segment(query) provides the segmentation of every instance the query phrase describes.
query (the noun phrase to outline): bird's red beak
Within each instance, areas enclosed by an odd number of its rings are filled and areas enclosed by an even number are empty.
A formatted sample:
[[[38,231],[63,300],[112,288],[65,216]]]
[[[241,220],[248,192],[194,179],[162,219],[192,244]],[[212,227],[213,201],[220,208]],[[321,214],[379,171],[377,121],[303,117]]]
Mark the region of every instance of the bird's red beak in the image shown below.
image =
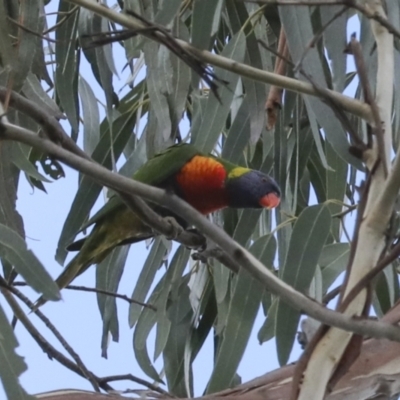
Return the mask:
[[[267,209],[271,209],[277,207],[280,203],[280,197],[275,193],[269,193],[261,198],[259,202],[261,206],[267,208]]]

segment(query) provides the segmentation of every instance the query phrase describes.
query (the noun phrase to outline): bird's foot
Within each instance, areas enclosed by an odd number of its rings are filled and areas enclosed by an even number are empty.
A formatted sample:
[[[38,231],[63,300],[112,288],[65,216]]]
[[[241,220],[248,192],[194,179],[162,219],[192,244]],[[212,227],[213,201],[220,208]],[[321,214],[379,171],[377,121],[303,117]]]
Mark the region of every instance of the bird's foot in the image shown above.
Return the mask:
[[[168,216],[163,218],[165,219],[164,220],[169,223],[171,227],[171,231],[170,232],[166,238],[169,240],[173,240],[177,238],[184,230],[184,228],[178,223],[174,217]]]

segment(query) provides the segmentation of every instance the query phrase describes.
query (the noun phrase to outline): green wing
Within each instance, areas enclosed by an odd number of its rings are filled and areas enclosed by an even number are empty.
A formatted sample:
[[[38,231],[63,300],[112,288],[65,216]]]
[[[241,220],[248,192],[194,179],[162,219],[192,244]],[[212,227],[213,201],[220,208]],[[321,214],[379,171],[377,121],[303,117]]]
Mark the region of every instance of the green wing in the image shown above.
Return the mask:
[[[196,155],[202,154],[195,146],[188,144],[177,144],[166,149],[149,160],[133,175],[133,179],[151,185],[156,186],[160,185],[180,170],[182,166]],[[119,196],[113,195],[102,208],[81,227],[80,231],[96,223],[117,209],[125,206]]]
[[[150,185],[157,186],[161,184],[180,170],[182,166],[196,155],[200,155],[202,154],[195,146],[188,144],[178,144],[168,148],[152,158],[147,162],[134,174],[133,179]]]

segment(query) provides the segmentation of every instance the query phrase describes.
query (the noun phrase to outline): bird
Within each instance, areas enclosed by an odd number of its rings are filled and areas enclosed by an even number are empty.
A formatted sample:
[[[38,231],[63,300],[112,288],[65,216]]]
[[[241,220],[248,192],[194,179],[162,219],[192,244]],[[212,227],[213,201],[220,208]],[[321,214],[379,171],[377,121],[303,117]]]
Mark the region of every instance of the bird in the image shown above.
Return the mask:
[[[229,207],[234,208],[264,208],[271,209],[280,205],[281,191],[274,179],[262,172],[233,164],[219,157],[201,152],[193,144],[181,143],[169,147],[149,160],[133,175],[133,179],[141,182],[173,192],[184,200],[204,215]],[[92,265],[100,263],[115,247],[144,240],[154,236],[154,231],[147,225],[115,194],[108,201],[81,229],[82,230],[94,225],[93,229],[86,237],[71,244],[67,247],[67,251],[79,251],[56,280],[60,290],[70,284],[75,277],[83,272]],[[152,205],[153,209],[164,216],[175,215],[159,206]],[[177,221],[186,228],[187,224],[177,216]]]

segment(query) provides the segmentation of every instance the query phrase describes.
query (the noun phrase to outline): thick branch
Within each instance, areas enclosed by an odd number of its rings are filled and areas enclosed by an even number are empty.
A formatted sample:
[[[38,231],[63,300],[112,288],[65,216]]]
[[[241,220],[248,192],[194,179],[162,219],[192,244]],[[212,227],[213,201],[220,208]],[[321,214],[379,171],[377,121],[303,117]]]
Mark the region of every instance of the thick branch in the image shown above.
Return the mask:
[[[357,239],[354,256],[349,265],[346,275],[344,290],[344,299],[367,273],[375,267],[385,247],[385,230],[392,214],[394,202],[394,192],[389,196],[385,193],[388,188],[386,182],[392,178],[386,179],[388,166],[384,163],[390,161],[390,153],[392,136],[391,129],[391,120],[393,80],[393,36],[375,20],[371,23],[377,44],[378,60],[378,68],[376,98],[376,103],[379,109],[379,115],[375,115],[374,122],[383,123],[384,133],[380,132],[381,143],[374,141],[372,149],[365,152],[367,166],[370,171],[370,183],[362,196],[366,198],[365,210],[359,215],[362,219],[359,226],[355,232]],[[307,349],[312,352],[303,377],[299,395],[297,385],[293,385],[292,399],[305,400],[310,398],[319,399],[324,398],[329,382],[345,372],[351,362],[357,350],[353,345],[357,339],[353,334],[332,327],[322,332],[317,344],[313,343],[313,348]],[[362,289],[345,308],[340,306],[339,310],[349,316],[363,316],[369,309],[369,297],[367,289]],[[380,2],[370,2],[375,13],[385,17],[384,12]],[[379,159],[379,147],[380,147],[384,159]],[[382,200],[382,195],[387,201],[386,207]]]
[[[41,126],[48,137],[53,141],[60,144],[65,148],[82,157],[89,159],[91,158],[82,150],[77,145],[66,133],[58,121],[56,117],[52,116],[49,112],[23,96],[13,91],[9,91],[5,88],[0,86],[0,101],[3,102],[9,97],[9,106],[25,114],[31,118]],[[3,112],[1,107],[1,109],[1,115]]]
[[[250,273],[262,282],[269,291],[279,296],[290,305],[296,309],[302,310],[310,316],[328,325],[333,325],[345,330],[374,337],[383,337],[393,340],[400,341],[400,329],[391,325],[368,320],[356,321],[352,318],[327,309],[292,288],[279,279],[243,247],[238,244],[222,230],[203,216],[180,198],[161,189],[149,186],[109,171],[103,167],[85,159],[79,157],[59,147],[50,141],[38,137],[28,130],[4,122],[0,127],[0,135],[3,139],[19,141],[49,154],[75,169],[89,176],[98,182],[115,190],[139,196],[170,209],[187,221],[195,226],[203,233],[223,249],[237,266],[247,269]]]
[[[183,40],[176,39],[176,42],[186,51],[191,53],[204,63],[208,63],[256,81],[274,85],[290,90],[304,94],[319,96],[319,94],[312,85],[298,80],[282,76],[255,68],[245,64],[239,63],[230,59],[204,50],[199,50]],[[96,2],[88,0],[67,0],[70,2],[88,9],[125,27],[132,30],[137,31],[143,30],[146,26],[139,21],[123,13],[119,13]],[[345,110],[351,113],[369,121],[371,120],[371,112],[369,106],[357,100],[333,91],[331,91],[332,96],[340,103]],[[157,32],[155,32],[153,37],[157,37]]]

